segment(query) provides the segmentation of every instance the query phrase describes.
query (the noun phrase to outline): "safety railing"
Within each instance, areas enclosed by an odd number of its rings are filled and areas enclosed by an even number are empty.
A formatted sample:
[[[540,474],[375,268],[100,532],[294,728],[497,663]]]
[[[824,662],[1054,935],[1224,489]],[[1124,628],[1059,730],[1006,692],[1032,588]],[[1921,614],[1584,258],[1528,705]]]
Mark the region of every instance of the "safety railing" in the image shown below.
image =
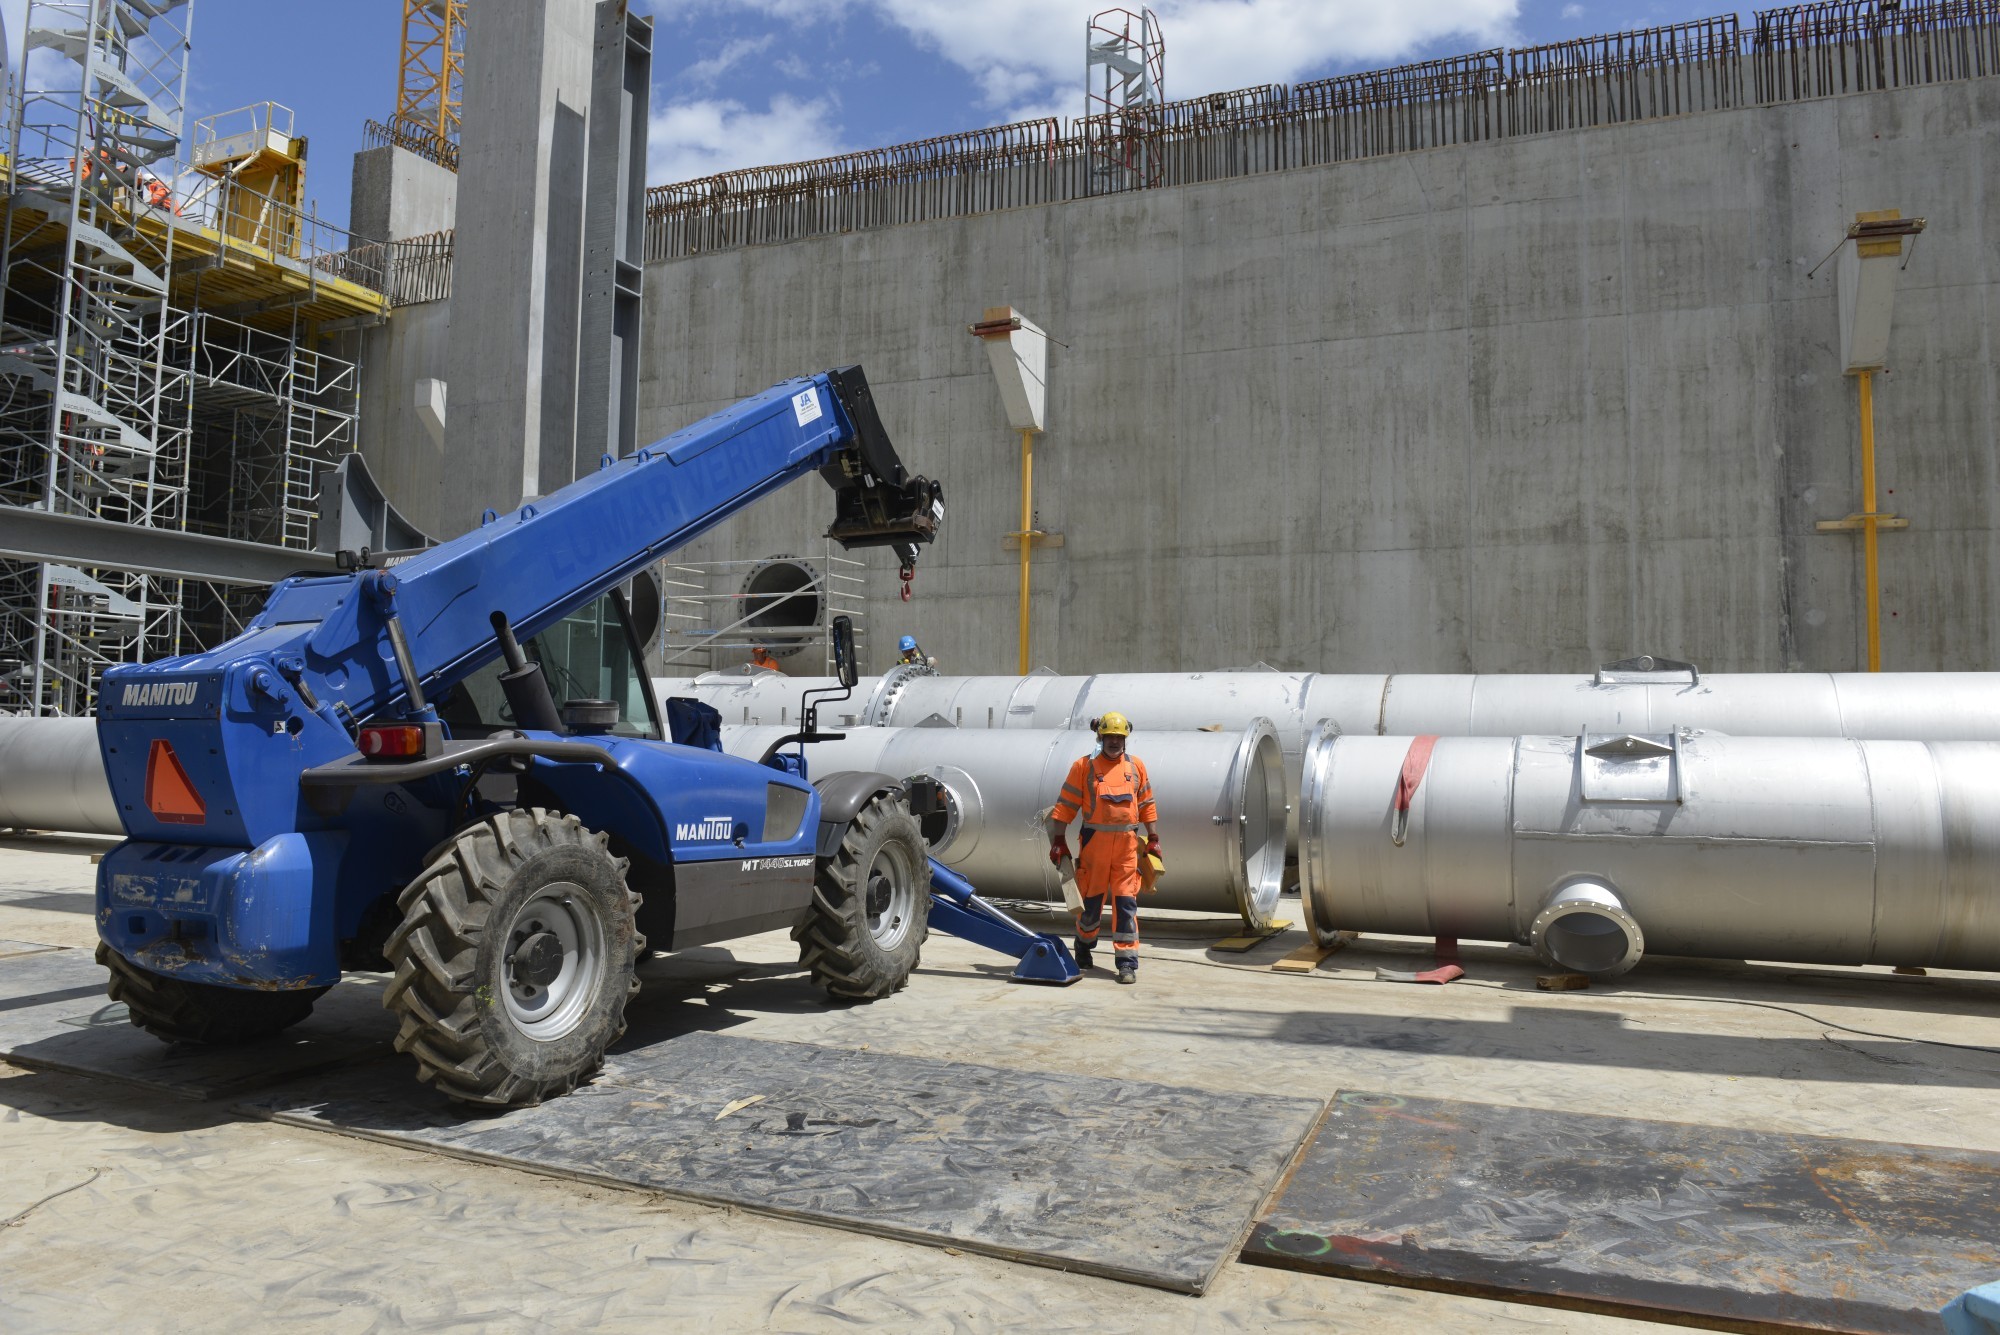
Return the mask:
[[[1837,0],[1761,12],[1747,29],[1734,14],[1533,47],[1493,50],[1287,86],[1269,85],[1162,104],[1141,117],[1117,113],[1027,122],[809,162],[737,171],[649,190],[646,257],[655,259],[1085,198],[1112,189],[1145,188],[1137,175],[1092,171],[1106,156],[1133,157],[1142,138],[1150,181],[1173,186],[1428,148],[1929,83],[2000,73],[2000,0]]]
[[[363,285],[386,296],[391,306],[403,306],[444,299],[450,295],[454,230],[445,230],[399,241],[362,243],[318,258],[314,266],[330,275]]]

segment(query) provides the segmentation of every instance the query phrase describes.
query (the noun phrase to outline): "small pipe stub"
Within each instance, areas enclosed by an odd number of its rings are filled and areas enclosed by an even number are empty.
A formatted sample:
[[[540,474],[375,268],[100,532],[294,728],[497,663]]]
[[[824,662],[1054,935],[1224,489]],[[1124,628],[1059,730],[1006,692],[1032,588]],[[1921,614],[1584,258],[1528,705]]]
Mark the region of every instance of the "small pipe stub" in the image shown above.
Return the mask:
[[[1643,931],[1608,884],[1587,879],[1568,882],[1556,889],[1530,927],[1530,945],[1555,967],[1598,978],[1614,977],[1630,970],[1644,954]]]

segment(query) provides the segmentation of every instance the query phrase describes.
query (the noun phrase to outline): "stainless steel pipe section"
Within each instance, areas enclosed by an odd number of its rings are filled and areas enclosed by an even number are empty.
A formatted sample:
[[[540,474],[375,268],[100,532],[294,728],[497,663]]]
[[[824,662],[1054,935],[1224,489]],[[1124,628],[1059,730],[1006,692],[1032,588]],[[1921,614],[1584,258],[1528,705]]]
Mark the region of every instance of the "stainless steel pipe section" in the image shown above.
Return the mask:
[[[828,708],[829,721],[843,713],[878,726],[912,726],[934,719],[969,729],[1079,729],[1107,709],[1124,711],[1140,731],[1239,730],[1254,718],[1270,719],[1283,750],[1290,789],[1299,792],[1305,743],[1318,723],[1330,720],[1341,734],[1479,736],[1561,735],[1590,731],[1660,731],[1686,726],[1745,736],[1851,737],[1868,739],[2000,741],[2000,673],[1766,674],[1707,675],[1685,670],[1636,671],[1607,668],[1590,675],[1522,674],[1324,674],[1263,670],[1186,673],[945,677],[919,670],[862,680],[856,689],[857,709]],[[717,706],[730,723],[796,723],[800,692],[831,681],[766,675],[749,686],[741,676],[718,674],[661,683],[663,693],[692,694]],[[1290,836],[1297,847],[1296,812]]]
[[[124,830],[105,776],[93,718],[0,718],[0,827],[49,830],[123,836]]]
[[[1325,674],[1267,671],[951,677],[903,671],[860,681],[850,713],[871,726],[913,726],[933,717],[963,728],[1079,728],[1109,708],[1126,712],[1141,731],[1234,730],[1261,716],[1297,754],[1316,723],[1331,720],[1342,734],[1481,736],[1560,735],[1588,730],[1646,732],[1685,726],[1743,736],[1847,737],[1889,740],[2000,740],[2000,673],[1730,674],[1601,671],[1591,675],[1523,674]],[[773,724],[796,720],[799,694],[832,679],[710,673],[697,678],[660,679],[661,694],[691,694],[721,708],[726,723]]]
[[[870,769],[901,778],[927,774],[944,784],[950,809],[933,836],[933,854],[988,895],[1059,902],[1060,885],[1047,857],[1048,838],[1042,818],[1053,805],[1072,761],[1094,750],[1094,738],[1076,730],[1015,731],[934,727],[888,729],[848,728],[845,740],[815,743],[806,749],[811,774]],[[1269,723],[1257,719],[1231,733],[1148,733],[1132,750],[1146,763],[1154,788],[1167,873],[1145,903],[1156,907],[1239,914],[1253,926],[1268,926],[1278,905],[1284,872],[1287,793],[1279,747]],[[781,726],[723,727],[725,750],[754,760],[789,729]]]
[[[697,699],[717,709],[724,724],[743,726],[799,724],[802,698],[807,691],[840,691],[837,678],[798,676],[764,670],[712,672],[689,678],[655,678],[654,685],[659,698],[686,697]],[[899,684],[912,674],[929,674],[926,667],[899,667],[882,676],[862,678],[846,700],[821,697],[820,722],[827,727],[880,725]]]
[[[1394,798],[1414,737],[1341,736],[1328,724],[1307,745],[1301,794],[1301,887],[1309,927],[1323,944],[1341,929],[1510,941],[1531,945],[1556,966],[1598,975],[1621,973],[1646,954],[2000,970],[2000,743],[1729,737],[1685,729],[1669,733],[1439,739],[1415,790],[1401,847],[1392,840]]]

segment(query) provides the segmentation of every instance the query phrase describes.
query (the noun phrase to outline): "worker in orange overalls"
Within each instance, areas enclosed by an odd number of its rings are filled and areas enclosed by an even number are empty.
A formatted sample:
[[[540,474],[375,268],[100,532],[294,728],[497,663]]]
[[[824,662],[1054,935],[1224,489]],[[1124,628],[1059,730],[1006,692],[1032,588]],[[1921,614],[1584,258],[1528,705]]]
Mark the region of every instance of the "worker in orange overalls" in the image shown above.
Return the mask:
[[[780,670],[778,658],[773,654],[767,646],[758,645],[753,648],[750,662],[753,669],[776,672]]]
[[[1114,902],[1113,951],[1119,984],[1135,984],[1138,961],[1137,895],[1150,887],[1145,872],[1160,853],[1155,802],[1145,764],[1126,752],[1132,724],[1115,710],[1091,722],[1099,743],[1098,753],[1073,762],[1049,821],[1051,863],[1059,864],[1070,855],[1066,826],[1082,816],[1076,884],[1083,903],[1076,916],[1075,957],[1080,967],[1089,969],[1107,896]]]

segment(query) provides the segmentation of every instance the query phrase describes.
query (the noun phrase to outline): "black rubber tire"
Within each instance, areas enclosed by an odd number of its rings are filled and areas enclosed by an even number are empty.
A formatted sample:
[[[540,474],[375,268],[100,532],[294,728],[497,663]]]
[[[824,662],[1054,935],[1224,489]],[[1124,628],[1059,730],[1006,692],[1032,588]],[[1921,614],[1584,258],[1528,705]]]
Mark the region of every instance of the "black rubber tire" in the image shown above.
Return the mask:
[[[801,949],[801,962],[835,999],[871,1002],[901,989],[917,966],[927,933],[929,848],[904,794],[880,793],[856,814],[834,854],[818,863],[813,908],[792,932]],[[916,877],[913,916],[894,945],[885,947],[869,929],[866,902],[868,874],[879,866],[892,868],[895,874]]]
[[[566,1093],[599,1070],[605,1051],[625,1032],[625,1006],[639,986],[634,967],[646,944],[634,925],[640,900],[625,883],[626,862],[607,852],[608,836],[589,830],[573,816],[535,808],[499,813],[459,832],[397,899],[404,918],[384,947],[395,974],[384,994],[384,1005],[402,1019],[395,1047],[417,1060],[418,1077],[455,1100],[484,1105],[527,1106]],[[535,1038],[521,1029],[506,1005],[507,928],[487,931],[488,923],[509,924],[538,890],[553,883],[569,883],[582,891],[564,901],[593,918],[602,936],[603,973],[574,1027],[552,1039]]]
[[[269,991],[221,986],[179,979],[141,968],[100,942],[95,959],[108,970],[107,992],[112,1001],[125,1003],[132,1023],[165,1042],[217,1046],[243,1043],[274,1035],[307,1018],[327,987],[287,991]]]

